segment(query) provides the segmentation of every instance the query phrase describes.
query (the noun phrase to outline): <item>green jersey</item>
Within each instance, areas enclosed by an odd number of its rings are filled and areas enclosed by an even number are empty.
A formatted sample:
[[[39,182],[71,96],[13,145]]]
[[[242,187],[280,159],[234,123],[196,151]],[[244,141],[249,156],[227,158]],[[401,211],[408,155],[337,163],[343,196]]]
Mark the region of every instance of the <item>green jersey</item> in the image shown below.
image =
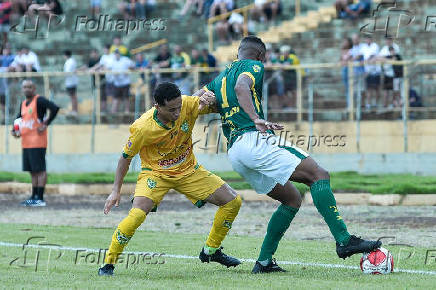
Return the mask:
[[[251,89],[251,95],[254,108],[259,117],[263,119],[264,117],[261,103],[262,95],[264,68],[263,64],[259,61],[248,59],[243,60],[237,60],[227,66],[227,68],[216,77],[212,82],[205,86],[205,89],[212,91],[215,95],[219,112],[221,116],[223,132],[228,142],[228,148],[230,148],[237,137],[248,131],[256,131],[255,124],[243,110],[239,104],[235,90],[236,81],[240,75],[244,74],[251,78],[253,82]]]

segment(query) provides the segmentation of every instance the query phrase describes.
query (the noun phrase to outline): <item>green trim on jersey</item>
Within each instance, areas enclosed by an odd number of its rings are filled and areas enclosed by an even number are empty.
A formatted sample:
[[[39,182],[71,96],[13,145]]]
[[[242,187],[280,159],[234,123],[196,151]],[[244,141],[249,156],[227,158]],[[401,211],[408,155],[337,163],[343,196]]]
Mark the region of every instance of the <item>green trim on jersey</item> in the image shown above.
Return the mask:
[[[227,68],[222,72],[210,83],[204,88],[215,93],[219,112],[221,116],[223,133],[228,142],[228,150],[235,140],[244,133],[257,130],[254,123],[244,111],[240,105],[234,89],[239,76],[243,74],[251,78],[253,82],[251,89],[252,101],[254,109],[260,118],[264,118],[261,101],[262,96],[264,69],[263,64],[256,60],[247,59],[243,60],[237,60],[227,66]]]
[[[162,121],[158,119],[157,115],[157,111],[156,108],[153,114],[153,118],[156,122],[156,123],[162,127],[167,130],[171,130],[172,129],[165,124],[161,122]],[[174,120],[172,123],[172,126],[174,126]]]

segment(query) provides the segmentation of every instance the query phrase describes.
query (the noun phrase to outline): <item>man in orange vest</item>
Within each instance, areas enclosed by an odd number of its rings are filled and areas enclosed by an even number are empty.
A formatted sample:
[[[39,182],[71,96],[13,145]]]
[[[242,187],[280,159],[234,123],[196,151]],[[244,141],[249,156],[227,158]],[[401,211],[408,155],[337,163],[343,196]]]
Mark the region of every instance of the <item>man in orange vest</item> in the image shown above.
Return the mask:
[[[47,127],[53,120],[56,116],[59,109],[57,105],[43,97],[35,94],[36,89],[34,83],[30,80],[24,80],[22,84],[22,89],[26,99],[22,102],[20,111],[16,119],[22,118],[18,129],[14,128],[11,135],[17,138],[21,136],[23,152],[22,159],[23,171],[29,171],[32,179],[32,196],[28,199],[20,203],[25,206],[46,206],[43,196],[47,178],[45,157],[47,145]],[[47,109],[50,112],[48,117],[46,118]]]

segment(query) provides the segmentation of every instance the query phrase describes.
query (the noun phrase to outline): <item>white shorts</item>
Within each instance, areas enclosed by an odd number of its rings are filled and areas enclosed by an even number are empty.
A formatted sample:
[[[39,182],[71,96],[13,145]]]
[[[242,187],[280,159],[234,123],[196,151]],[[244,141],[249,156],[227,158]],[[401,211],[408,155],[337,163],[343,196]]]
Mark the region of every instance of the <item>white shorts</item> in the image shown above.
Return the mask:
[[[288,181],[290,177],[302,160],[309,156],[306,152],[282,140],[278,136],[272,135],[268,135],[264,136],[257,131],[248,132],[237,138],[228,152],[228,155],[234,170],[240,174],[255,190],[258,194],[268,194],[279,182],[282,186]]]

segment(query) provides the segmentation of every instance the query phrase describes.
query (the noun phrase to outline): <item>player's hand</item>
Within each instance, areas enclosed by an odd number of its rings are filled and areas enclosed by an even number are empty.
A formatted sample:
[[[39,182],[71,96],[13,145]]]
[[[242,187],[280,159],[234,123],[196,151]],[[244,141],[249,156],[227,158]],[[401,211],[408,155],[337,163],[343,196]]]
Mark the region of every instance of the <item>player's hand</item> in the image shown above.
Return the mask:
[[[118,208],[121,197],[121,194],[115,191],[113,191],[108,197],[106,200],[104,208],[104,214],[108,214],[111,209],[114,205]]]
[[[47,125],[43,123],[42,125],[37,128],[38,132],[40,133],[44,132],[47,128]]]
[[[268,130],[281,130],[285,127],[277,123],[269,122],[265,120],[259,118],[254,120],[255,125],[257,130],[261,132],[262,133],[266,132]]]
[[[11,130],[11,135],[16,138],[19,138],[21,135],[19,131]]]
[[[199,104],[200,102],[199,109],[200,110],[202,110],[204,107],[209,106],[215,104],[216,100],[216,98],[215,94],[211,91],[205,91],[199,98]]]

